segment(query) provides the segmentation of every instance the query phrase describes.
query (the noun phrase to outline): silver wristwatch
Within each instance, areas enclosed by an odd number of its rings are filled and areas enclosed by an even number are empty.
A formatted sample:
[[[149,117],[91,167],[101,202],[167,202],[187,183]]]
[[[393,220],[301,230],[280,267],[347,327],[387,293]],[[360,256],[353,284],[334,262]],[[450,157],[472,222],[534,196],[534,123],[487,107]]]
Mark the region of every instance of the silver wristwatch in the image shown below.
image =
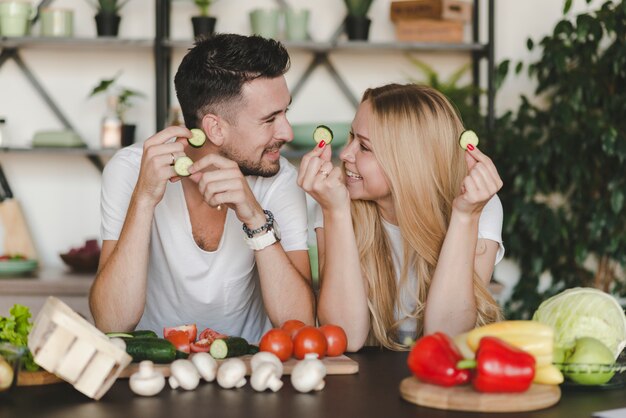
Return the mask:
[[[268,210],[263,210],[266,217],[266,223],[257,229],[251,230],[243,223],[243,229],[246,234],[245,240],[247,244],[251,249],[256,251],[261,250],[275,243],[280,241],[281,237],[279,228],[272,213]]]

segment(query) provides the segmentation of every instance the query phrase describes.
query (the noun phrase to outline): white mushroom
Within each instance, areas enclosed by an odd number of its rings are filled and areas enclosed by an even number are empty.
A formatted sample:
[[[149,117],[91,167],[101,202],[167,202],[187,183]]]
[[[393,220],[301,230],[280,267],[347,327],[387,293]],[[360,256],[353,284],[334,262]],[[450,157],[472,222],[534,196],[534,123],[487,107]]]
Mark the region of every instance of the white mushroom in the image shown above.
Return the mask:
[[[154,369],[153,361],[145,360],[139,363],[139,371],[130,376],[129,383],[130,388],[136,395],[147,396],[153,396],[159,393],[165,387],[165,378],[163,373]]]
[[[197,369],[191,361],[184,359],[178,359],[173,362],[170,367],[171,373],[169,380],[169,384],[172,389],[175,389],[179,387],[186,390],[194,390],[198,385],[200,380],[200,376]]]
[[[283,365],[279,358],[274,354],[270,352],[259,352],[254,354],[250,362],[251,370],[253,374],[257,367],[263,363],[269,362],[275,366],[277,371],[278,377],[281,377],[283,374]]]
[[[276,392],[284,385],[277,372],[276,367],[273,363],[267,362],[263,362],[256,367],[253,371],[250,380],[252,388],[257,391],[262,392],[269,388],[274,392]]]
[[[217,373],[218,366],[217,361],[208,353],[204,352],[200,352],[194,354],[191,358],[192,363],[193,363],[204,380],[208,382],[212,382],[215,378]]]
[[[326,374],[326,368],[322,362],[317,359],[317,353],[306,353],[304,360],[299,361],[294,368],[291,375],[291,382],[295,389],[301,392],[306,393],[312,390],[318,391],[323,389],[325,385],[324,378]]]
[[[217,383],[223,388],[227,389],[236,387],[237,388],[243,387],[246,382],[245,376],[246,374],[246,365],[240,358],[232,358],[225,361],[219,368],[217,374]]]

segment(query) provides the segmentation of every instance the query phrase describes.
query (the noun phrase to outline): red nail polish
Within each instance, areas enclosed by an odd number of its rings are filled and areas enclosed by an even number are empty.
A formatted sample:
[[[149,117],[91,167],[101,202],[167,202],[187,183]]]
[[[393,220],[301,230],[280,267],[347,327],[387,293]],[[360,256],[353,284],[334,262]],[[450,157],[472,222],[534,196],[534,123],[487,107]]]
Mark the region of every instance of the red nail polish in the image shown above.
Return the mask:
[[[475,147],[471,144],[468,144],[467,146],[467,150],[468,149],[471,151],[473,151]]]
[[[318,146],[319,148],[323,148],[325,145],[326,144],[324,140],[323,140],[319,142]]]

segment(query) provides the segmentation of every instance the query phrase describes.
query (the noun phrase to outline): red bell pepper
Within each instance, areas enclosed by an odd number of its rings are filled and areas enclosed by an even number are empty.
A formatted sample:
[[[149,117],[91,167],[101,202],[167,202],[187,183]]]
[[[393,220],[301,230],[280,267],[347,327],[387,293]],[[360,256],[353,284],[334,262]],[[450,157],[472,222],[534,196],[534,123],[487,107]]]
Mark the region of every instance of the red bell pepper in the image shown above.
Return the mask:
[[[463,368],[474,364],[476,368],[475,376],[471,382],[477,391],[490,393],[515,392],[524,392],[531,386],[535,373],[535,360],[532,355],[507,343],[496,337],[486,336],[481,339],[478,348],[475,361],[467,360],[459,363],[458,367]]]
[[[416,342],[408,357],[408,364],[409,368],[417,378],[424,382],[448,387],[461,384],[468,383],[471,371],[457,368],[457,363],[463,359],[461,354],[450,337],[443,333],[438,332],[421,338]]]

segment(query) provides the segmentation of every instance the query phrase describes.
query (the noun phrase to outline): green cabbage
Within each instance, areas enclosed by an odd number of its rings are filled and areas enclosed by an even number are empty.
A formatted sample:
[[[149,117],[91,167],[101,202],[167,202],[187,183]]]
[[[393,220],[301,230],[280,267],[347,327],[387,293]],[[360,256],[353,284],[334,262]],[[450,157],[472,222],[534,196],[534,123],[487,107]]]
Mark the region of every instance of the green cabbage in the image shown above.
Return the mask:
[[[604,343],[614,354],[616,359],[626,344],[626,316],[622,308],[614,297],[600,290],[593,288],[583,288],[579,287],[566,290],[542,302],[533,316],[533,320],[552,326],[555,332],[555,344],[557,348],[570,349],[575,345],[575,339],[582,337],[593,337]]]

